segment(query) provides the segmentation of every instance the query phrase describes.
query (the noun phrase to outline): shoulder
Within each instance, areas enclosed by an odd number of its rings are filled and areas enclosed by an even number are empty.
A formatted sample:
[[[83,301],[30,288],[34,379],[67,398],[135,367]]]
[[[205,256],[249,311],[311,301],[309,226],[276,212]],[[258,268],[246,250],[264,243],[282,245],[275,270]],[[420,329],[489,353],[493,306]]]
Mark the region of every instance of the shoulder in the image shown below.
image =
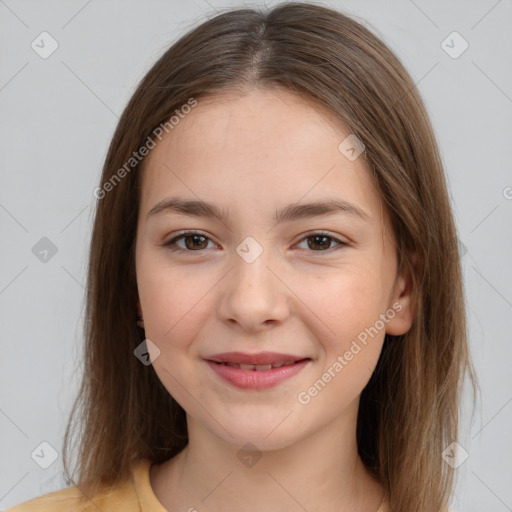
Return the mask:
[[[71,510],[82,511],[88,511],[87,506],[83,499],[83,494],[79,491],[77,487],[70,487],[42,495],[24,502],[6,510],[5,512],[42,512],[46,510],[50,512],[62,512]]]
[[[387,499],[381,504],[381,505],[377,512],[392,512]],[[456,512],[453,510],[448,508],[446,509],[441,510],[441,512]]]
[[[76,486],[62,489],[31,499],[6,510],[5,512],[97,512],[100,510],[103,512],[116,512],[121,509],[124,512],[140,512],[139,501],[134,486],[132,477],[114,486],[110,487],[104,488],[93,497],[91,498],[87,496]]]

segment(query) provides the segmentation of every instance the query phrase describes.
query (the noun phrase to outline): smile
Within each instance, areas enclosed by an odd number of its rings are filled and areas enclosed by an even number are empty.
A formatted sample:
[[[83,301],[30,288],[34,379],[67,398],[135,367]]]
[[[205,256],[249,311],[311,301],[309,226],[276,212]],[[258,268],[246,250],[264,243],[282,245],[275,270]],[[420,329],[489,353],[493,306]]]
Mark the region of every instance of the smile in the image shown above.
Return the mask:
[[[235,368],[239,368],[243,370],[250,370],[263,371],[281,367],[283,366],[287,366],[295,364],[295,361],[287,361],[289,362],[279,363],[262,364],[256,365],[250,364],[228,363],[223,362],[218,364],[223,364]]]
[[[284,354],[268,353],[252,354],[236,353],[223,353],[205,360],[216,376],[229,384],[242,389],[267,389],[275,386],[299,373],[312,359],[299,356],[293,356]]]

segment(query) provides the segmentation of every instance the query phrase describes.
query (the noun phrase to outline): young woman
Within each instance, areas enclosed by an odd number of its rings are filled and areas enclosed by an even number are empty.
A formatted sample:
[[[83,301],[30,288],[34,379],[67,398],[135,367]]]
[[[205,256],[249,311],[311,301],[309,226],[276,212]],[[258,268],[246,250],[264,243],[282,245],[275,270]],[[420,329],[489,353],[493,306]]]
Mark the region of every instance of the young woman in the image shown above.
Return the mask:
[[[395,55],[362,25],[334,10],[304,3],[287,3],[265,12],[247,9],[225,12],[199,26],[177,41],[147,73],[123,113],[109,149],[99,187],[90,255],[83,383],[65,438],[65,460],[76,445],[78,478],[68,477],[73,486],[21,504],[10,511],[181,511],[438,512],[447,508],[455,472],[441,455],[457,438],[459,397],[466,371],[474,382],[467,346],[463,289],[456,234],[443,169],[431,126],[414,84]]]

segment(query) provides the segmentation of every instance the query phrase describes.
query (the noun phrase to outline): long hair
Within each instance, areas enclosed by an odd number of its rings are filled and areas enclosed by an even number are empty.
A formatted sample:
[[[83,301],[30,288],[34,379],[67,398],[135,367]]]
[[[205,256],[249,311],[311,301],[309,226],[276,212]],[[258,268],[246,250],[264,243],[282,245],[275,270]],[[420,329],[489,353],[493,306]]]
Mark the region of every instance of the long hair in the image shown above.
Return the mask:
[[[152,366],[143,364],[133,355],[145,334],[136,324],[137,290],[134,253],[140,198],[141,174],[144,162],[130,160],[160,125],[171,127],[170,119],[186,105],[217,92],[248,88],[281,88],[311,100],[338,116],[348,129],[364,143],[366,165],[392,220],[399,268],[411,271],[417,306],[411,330],[400,336],[387,335],[375,371],[362,392],[357,427],[358,451],[364,463],[385,486],[393,512],[439,511],[446,506],[454,485],[453,469],[440,456],[445,447],[457,439],[459,404],[464,377],[468,372],[474,387],[475,378],[468,352],[464,293],[457,235],[442,163],[429,118],[412,79],[392,51],[360,23],[334,9],[307,3],[284,3],[269,10],[241,9],[220,13],[184,35],[163,54],[142,79],[119,120],[105,160],[96,205],[87,276],[82,384],[71,412],[64,440],[64,466],[68,481],[94,494],[101,484],[111,486],[128,475],[130,463],[145,457],[159,464],[180,452],[188,442],[185,412],[161,384]],[[76,463],[77,481],[68,473],[69,448],[77,447]]]

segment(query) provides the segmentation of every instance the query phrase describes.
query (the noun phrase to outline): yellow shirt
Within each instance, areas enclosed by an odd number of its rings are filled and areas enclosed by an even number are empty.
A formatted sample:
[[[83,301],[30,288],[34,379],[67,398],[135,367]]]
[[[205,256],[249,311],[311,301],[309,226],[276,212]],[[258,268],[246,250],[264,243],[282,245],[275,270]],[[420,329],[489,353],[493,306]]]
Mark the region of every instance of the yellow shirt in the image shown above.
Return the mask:
[[[63,489],[43,495],[22,503],[4,511],[7,512],[133,512],[168,512],[158,500],[155,495],[150,484],[149,473],[152,462],[147,459],[142,459],[133,463],[130,470],[130,478],[113,488],[100,492],[98,496],[78,508],[79,500],[83,493],[75,486]],[[381,506],[377,512],[389,512],[387,500]]]
[[[102,492],[95,498],[79,508],[78,498],[82,496],[82,492],[75,486],[63,489],[43,495],[22,503],[6,510],[5,512],[97,512],[101,509],[101,512],[167,512],[155,495],[150,485],[149,472],[152,462],[147,459],[141,459],[133,464],[130,471],[130,478],[113,488]]]

